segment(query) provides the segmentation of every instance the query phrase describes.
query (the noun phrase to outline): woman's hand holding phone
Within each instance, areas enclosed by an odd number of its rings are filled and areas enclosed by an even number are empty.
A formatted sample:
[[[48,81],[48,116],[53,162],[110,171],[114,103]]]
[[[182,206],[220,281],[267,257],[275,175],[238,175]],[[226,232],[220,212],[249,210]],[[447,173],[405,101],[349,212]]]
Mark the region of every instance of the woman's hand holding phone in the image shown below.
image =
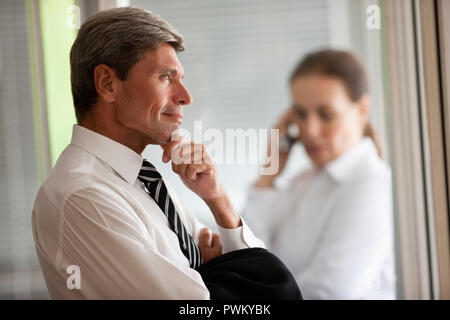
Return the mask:
[[[295,124],[296,115],[295,114],[295,110],[291,107],[281,116],[273,128],[279,130],[279,164],[277,173],[273,175],[261,175],[257,182],[253,185],[258,188],[262,188],[273,187],[273,183],[276,178],[281,174],[285,167],[287,163],[288,158],[293,145],[299,138],[299,133],[298,128]],[[270,157],[272,151],[270,142],[269,140],[268,151],[268,156]]]

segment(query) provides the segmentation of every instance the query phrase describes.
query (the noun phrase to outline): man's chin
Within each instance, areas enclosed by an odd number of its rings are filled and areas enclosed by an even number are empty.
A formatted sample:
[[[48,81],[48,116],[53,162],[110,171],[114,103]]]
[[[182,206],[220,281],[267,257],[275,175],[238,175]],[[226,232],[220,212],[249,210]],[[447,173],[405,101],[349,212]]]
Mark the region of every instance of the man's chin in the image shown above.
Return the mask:
[[[179,135],[175,132],[177,131],[175,129],[174,131],[168,134],[166,134],[158,139],[152,139],[152,140],[151,144],[163,144],[163,145],[168,143],[171,141],[176,140]]]
[[[159,144],[166,144],[171,141],[176,140],[180,136],[179,131],[179,126],[166,126],[165,130],[162,130],[156,133],[154,132],[150,132],[146,131],[145,134],[147,139],[147,143],[152,145]]]
[[[169,136],[168,140],[166,136],[159,137],[153,136],[155,135],[146,134],[146,141],[147,145],[151,145],[164,144],[168,142],[166,141],[171,139],[170,138]]]

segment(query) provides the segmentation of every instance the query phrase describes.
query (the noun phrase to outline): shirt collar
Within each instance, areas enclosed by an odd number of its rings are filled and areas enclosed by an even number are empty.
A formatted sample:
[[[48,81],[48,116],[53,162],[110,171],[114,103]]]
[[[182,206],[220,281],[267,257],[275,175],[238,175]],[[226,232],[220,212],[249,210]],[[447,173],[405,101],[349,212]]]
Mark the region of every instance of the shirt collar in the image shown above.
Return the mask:
[[[339,181],[343,181],[352,175],[358,166],[364,159],[368,159],[372,157],[378,157],[376,148],[371,138],[367,137],[363,137],[358,143],[349,150],[339,157],[326,165],[325,169],[335,180]]]
[[[142,165],[143,157],[131,149],[107,137],[79,125],[74,125],[71,144],[80,148],[88,152],[103,161],[111,167],[126,181],[131,184],[134,184]]]

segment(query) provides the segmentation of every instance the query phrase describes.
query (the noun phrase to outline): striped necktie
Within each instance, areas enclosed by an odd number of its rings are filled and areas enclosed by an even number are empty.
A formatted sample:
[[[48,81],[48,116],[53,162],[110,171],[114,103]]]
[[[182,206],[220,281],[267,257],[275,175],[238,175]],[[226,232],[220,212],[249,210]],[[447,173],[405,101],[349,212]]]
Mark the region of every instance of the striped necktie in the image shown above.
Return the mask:
[[[161,176],[156,169],[151,163],[144,159],[143,164],[138,176],[139,180],[142,181],[146,188],[147,193],[152,197],[167,217],[170,227],[176,234],[178,238],[181,251],[188,258],[191,268],[198,268],[202,263],[202,256],[198,246],[192,237],[188,233],[180,218],[172,200],[169,195],[167,188]]]

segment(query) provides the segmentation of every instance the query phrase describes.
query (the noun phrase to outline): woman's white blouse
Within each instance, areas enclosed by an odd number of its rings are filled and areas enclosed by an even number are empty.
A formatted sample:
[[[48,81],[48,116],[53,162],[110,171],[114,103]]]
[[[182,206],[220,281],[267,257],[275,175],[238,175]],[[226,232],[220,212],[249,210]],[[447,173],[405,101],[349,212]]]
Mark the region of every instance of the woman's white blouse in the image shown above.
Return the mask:
[[[294,275],[305,299],[395,299],[395,265],[393,243],[393,221],[390,168],[378,157],[375,146],[370,138],[365,137],[353,148],[318,172],[313,169],[302,172],[290,181],[287,187],[280,189],[276,188],[258,189],[251,186],[246,208],[242,214],[256,235],[265,242],[267,248],[280,257]]]

